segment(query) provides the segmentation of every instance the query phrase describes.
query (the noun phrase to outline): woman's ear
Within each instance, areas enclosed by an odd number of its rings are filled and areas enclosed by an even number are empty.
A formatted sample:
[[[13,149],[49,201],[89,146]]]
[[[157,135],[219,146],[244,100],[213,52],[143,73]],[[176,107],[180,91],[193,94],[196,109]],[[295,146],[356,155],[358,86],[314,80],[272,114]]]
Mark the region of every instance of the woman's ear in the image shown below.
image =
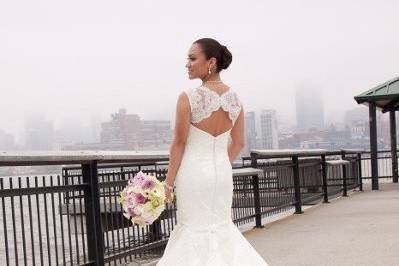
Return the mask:
[[[216,63],[217,61],[215,57],[211,57],[213,58],[210,58],[210,64],[208,68],[211,68],[212,71],[215,71],[217,68],[217,63]]]

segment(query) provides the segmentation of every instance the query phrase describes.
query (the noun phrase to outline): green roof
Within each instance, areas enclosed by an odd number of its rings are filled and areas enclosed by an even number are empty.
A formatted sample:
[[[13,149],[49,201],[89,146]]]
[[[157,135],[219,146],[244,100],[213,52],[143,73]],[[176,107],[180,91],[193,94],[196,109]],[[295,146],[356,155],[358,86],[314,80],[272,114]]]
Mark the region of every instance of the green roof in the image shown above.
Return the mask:
[[[397,78],[392,79],[369,90],[354,97],[358,104],[364,104],[368,105],[371,102],[375,103],[378,108],[385,112],[393,110],[399,110],[399,77],[395,77]]]

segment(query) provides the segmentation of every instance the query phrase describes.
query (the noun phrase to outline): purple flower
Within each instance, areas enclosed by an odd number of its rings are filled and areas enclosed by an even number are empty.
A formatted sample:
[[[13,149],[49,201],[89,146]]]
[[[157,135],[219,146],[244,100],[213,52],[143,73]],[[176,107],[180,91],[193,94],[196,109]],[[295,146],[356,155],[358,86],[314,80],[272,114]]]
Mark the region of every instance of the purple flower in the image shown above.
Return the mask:
[[[150,179],[147,179],[143,181],[141,186],[142,186],[143,189],[150,189],[154,187],[155,186],[155,182],[154,181]]]
[[[134,217],[138,215],[136,214],[135,211],[133,207],[129,207],[127,210],[127,212],[130,217]]]
[[[134,198],[135,202],[138,204],[144,204],[146,201],[146,197],[145,197],[140,193],[135,193]]]

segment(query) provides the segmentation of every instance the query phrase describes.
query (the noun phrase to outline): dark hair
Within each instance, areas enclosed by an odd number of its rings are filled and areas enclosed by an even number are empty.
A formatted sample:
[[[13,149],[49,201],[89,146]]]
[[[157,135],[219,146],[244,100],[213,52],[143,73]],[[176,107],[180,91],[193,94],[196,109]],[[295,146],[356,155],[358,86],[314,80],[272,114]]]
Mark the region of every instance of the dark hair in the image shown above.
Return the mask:
[[[199,39],[194,42],[200,45],[205,55],[208,60],[213,57],[215,57],[217,62],[217,67],[216,72],[220,72],[223,69],[227,69],[231,63],[232,61],[232,55],[230,51],[228,50],[226,46],[222,45],[217,41],[211,38],[201,38],[203,39]]]

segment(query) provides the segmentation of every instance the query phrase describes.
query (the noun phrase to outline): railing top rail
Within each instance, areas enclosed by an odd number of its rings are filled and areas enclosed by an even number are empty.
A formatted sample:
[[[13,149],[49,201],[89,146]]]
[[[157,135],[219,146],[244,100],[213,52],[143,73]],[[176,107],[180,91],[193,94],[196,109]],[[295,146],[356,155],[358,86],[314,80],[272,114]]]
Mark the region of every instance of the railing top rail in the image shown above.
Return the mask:
[[[331,165],[343,165],[348,164],[351,162],[347,160],[338,159],[340,160],[332,160],[326,161],[326,164]]]
[[[284,157],[301,156],[319,156],[325,154],[326,154],[327,150],[323,149],[274,149],[276,150],[268,149],[262,149],[264,150],[257,149],[254,149],[250,150],[250,154],[255,154],[263,158],[280,158]]]
[[[169,160],[169,151],[142,151],[138,152],[134,151],[104,151],[98,150],[96,151],[32,151],[10,152],[0,152],[0,166],[44,165],[59,164],[78,164],[96,160],[99,163],[114,163],[123,162],[154,161]]]
[[[245,168],[240,168],[234,169],[232,170],[233,176],[242,176],[253,175],[257,175],[263,173],[263,170],[255,168],[247,167]]]
[[[363,149],[343,149],[340,151],[346,152],[344,153],[349,154],[362,153],[366,151]]]

